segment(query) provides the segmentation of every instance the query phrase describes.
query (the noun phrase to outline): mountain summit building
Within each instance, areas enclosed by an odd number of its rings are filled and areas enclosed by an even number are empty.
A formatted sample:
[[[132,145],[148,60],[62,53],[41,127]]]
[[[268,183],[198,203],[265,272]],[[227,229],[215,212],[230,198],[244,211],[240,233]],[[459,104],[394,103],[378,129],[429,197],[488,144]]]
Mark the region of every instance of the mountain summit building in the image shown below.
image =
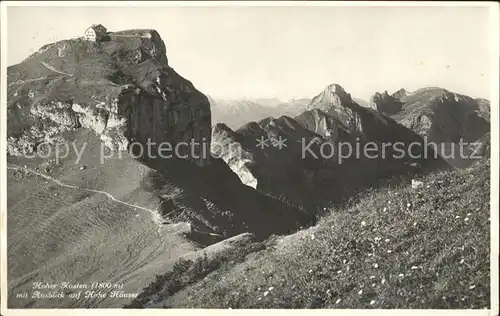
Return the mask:
[[[97,42],[101,41],[106,37],[107,33],[107,29],[101,24],[94,24],[85,30],[84,37],[85,39],[90,41]]]

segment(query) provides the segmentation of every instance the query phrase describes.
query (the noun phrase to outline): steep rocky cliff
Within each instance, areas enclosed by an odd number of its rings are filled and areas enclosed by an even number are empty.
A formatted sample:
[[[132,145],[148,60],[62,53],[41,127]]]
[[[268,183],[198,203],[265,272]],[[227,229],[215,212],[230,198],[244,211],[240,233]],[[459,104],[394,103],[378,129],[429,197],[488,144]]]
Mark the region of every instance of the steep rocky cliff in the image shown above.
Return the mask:
[[[201,145],[196,147],[208,146],[210,140],[211,114],[208,99],[189,82],[168,65],[165,46],[156,30],[129,30],[110,33],[104,41],[94,42],[80,38],[60,41],[46,45],[19,64],[8,67],[8,152],[12,155],[35,150],[40,142],[56,142],[55,138],[61,131],[72,130],[82,127],[94,130],[110,149],[125,151],[134,140],[143,144],[149,140],[155,143],[168,142],[173,146],[181,142],[193,139]],[[187,158],[199,165],[207,165],[209,158],[196,153]],[[180,156],[189,154],[186,147],[180,150]]]

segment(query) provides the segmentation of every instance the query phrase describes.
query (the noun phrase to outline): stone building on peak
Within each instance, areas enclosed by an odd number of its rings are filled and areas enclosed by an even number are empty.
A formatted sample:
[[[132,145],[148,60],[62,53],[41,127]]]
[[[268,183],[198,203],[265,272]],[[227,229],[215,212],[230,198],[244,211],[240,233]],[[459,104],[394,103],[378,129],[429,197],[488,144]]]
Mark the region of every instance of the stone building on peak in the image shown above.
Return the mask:
[[[107,29],[101,24],[93,24],[85,31],[84,36],[85,39],[90,41],[97,42],[103,41],[107,36]]]

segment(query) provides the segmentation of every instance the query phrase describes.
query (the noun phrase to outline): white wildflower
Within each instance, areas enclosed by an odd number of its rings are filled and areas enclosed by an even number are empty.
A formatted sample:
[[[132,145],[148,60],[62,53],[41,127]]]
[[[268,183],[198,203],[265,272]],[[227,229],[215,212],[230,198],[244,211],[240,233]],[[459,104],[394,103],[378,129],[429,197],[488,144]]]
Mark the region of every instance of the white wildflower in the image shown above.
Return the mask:
[[[399,273],[399,277],[402,278],[404,277],[404,274],[401,273],[400,275]]]
[[[468,288],[471,289],[471,290],[475,288],[477,286],[473,285]]]
[[[375,300],[372,300],[370,303],[370,305],[374,305],[375,304]]]
[[[360,295],[362,295],[363,291],[364,290],[361,290],[357,293]]]
[[[392,253],[392,250],[387,250],[387,253]]]
[[[386,280],[384,279],[382,279],[381,284],[385,284]]]
[[[262,294],[265,296],[267,296],[269,293],[269,291],[266,291]]]
[[[412,180],[412,187],[413,189],[417,189],[423,186],[423,182],[414,180],[413,178]]]
[[[391,240],[389,239],[385,239],[385,242],[389,242]]]
[[[369,277],[371,278],[369,279],[374,279],[376,277],[373,275]]]
[[[363,220],[361,223],[361,226],[365,226],[366,224],[365,220],[364,222]]]
[[[385,206],[383,209],[383,212],[386,212],[387,210],[387,208]]]
[[[335,304],[337,304],[341,302],[341,301],[340,297],[339,300],[338,298]]]
[[[414,270],[418,269],[418,267],[416,266],[412,266],[411,269]]]
[[[463,264],[464,263],[464,259],[461,259],[460,264]]]
[[[271,286],[271,287],[268,288],[269,291],[271,291],[275,288]]]
[[[373,266],[374,268],[378,268],[378,264],[376,263],[374,263]]]

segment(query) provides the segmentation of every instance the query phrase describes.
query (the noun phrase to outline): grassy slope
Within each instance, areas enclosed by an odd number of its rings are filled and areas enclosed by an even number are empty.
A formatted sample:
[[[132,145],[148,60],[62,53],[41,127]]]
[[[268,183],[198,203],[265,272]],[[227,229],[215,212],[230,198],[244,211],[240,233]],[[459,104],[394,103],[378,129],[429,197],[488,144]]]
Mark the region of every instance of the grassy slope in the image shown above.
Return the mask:
[[[7,174],[8,207],[9,211],[8,221],[9,307],[119,307],[131,299],[16,299],[15,294],[30,290],[33,281],[58,283],[63,281],[90,284],[95,281],[124,283],[123,291],[134,293],[151,282],[158,273],[170,268],[179,256],[199,248],[184,238],[182,225],[158,225],[150,213],[117,203],[102,195],[58,186],[54,183],[37,176],[9,170]],[[66,183],[88,188],[103,190],[124,201],[152,209],[161,202],[157,197],[141,188],[140,183],[148,172],[148,168],[132,159],[108,159],[103,166],[99,164],[99,140],[90,130],[73,134],[78,149],[85,140],[88,148],[79,164],[74,164],[75,158],[74,152],[50,171],[50,175]],[[10,157],[9,165],[26,165],[34,169],[44,165],[43,161]],[[86,166],[85,170],[80,170],[80,166]]]
[[[471,168],[429,175],[424,180],[424,187],[413,190],[409,184],[381,188],[365,193],[364,197],[343,209],[335,210],[323,218],[318,225],[289,236],[274,239],[266,249],[247,256],[244,262],[219,264],[217,269],[202,280],[175,291],[168,296],[161,296],[142,306],[153,307],[289,308],[317,307],[326,308],[487,308],[490,303],[490,272],[489,253],[490,235],[489,208],[490,174],[489,161],[482,161]]]

